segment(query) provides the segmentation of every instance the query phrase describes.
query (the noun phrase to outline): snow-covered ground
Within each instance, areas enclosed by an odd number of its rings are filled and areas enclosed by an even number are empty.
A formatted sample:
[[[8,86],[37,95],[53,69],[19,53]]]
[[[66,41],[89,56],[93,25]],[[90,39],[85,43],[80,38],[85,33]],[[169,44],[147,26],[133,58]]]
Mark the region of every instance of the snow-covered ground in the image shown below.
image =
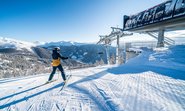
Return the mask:
[[[43,85],[48,78],[49,74],[44,74],[35,76],[31,76],[22,78],[0,79],[0,110],[5,111],[185,111],[185,46],[174,46],[170,48],[156,49],[153,51],[149,49],[143,49],[142,53],[138,56],[129,61],[125,64],[120,66],[101,66],[93,68],[79,69],[70,71],[66,70],[66,74],[72,74],[72,76],[69,80],[67,85],[61,92],[60,90],[63,84],[61,77],[56,74],[55,79],[59,78],[58,80],[47,85]]]

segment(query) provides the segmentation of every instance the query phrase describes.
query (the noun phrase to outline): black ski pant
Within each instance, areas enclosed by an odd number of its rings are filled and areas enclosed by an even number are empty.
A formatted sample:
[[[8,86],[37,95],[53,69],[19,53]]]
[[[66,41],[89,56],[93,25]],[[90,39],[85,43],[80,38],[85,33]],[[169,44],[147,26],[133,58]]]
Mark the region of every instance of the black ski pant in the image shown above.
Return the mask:
[[[66,80],[65,74],[63,68],[61,64],[57,66],[53,66],[53,70],[49,77],[48,81],[52,80],[53,77],[55,73],[57,68],[61,71],[61,74],[64,81]]]

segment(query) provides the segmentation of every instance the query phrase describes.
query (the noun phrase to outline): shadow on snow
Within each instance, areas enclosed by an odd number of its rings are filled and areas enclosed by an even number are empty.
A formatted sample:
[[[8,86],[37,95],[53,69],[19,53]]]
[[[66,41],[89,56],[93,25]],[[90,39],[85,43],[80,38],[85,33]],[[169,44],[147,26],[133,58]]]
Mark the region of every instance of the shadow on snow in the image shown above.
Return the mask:
[[[62,83],[60,83],[50,88],[44,90],[36,93],[23,98],[10,102],[0,106],[0,110],[1,109],[8,107],[12,105],[14,105],[21,102],[25,101],[33,97],[37,96],[41,94],[49,91],[60,87],[64,84]],[[31,91],[32,90],[40,87],[44,85],[43,84],[38,86],[37,86],[26,90],[21,92],[16,93],[2,98],[0,100],[1,100],[15,96],[26,92],[29,91]]]
[[[136,65],[132,66],[128,66],[126,65],[124,66],[111,68],[107,70],[109,73],[116,74],[134,74],[141,73],[149,71],[151,71],[159,74],[162,75],[174,78],[175,79],[185,80],[185,71],[175,69],[162,67],[158,66],[142,65],[134,66]]]
[[[107,109],[112,109],[112,106],[110,104],[105,106],[105,103],[104,106],[98,98],[97,95],[87,89],[81,87],[77,85],[77,84],[85,82],[94,80],[99,78],[103,79],[100,77],[102,77],[108,73],[105,69],[104,71],[99,72],[89,76],[87,76],[84,78],[80,80],[69,85],[67,86],[74,89],[81,93],[85,94],[86,95],[90,98],[91,98],[92,102],[93,100],[95,104],[96,103],[99,109],[105,111],[109,110]],[[107,102],[106,104],[108,104]]]

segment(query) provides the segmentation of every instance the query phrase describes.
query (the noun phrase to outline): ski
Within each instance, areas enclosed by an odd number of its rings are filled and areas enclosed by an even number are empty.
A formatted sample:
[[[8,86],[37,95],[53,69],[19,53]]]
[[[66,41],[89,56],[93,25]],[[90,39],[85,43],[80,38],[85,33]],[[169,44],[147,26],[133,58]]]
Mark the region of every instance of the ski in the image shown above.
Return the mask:
[[[63,86],[62,87],[59,92],[63,90],[66,86],[68,81],[72,75],[68,75],[66,78],[66,81],[65,81]]]
[[[49,84],[58,80],[59,79],[53,79],[55,80],[48,81],[43,84],[44,85]]]

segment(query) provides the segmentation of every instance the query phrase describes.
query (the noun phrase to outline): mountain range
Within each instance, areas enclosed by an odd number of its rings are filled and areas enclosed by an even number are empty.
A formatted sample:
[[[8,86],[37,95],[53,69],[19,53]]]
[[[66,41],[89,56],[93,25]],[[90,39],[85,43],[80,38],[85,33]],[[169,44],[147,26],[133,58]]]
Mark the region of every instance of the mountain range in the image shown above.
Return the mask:
[[[42,43],[38,41],[33,43],[9,38],[5,38],[1,37],[0,40],[0,78],[14,77],[19,76],[33,75],[41,73],[50,73],[51,71],[51,65],[52,57],[51,59],[52,49],[55,47],[60,47],[61,49],[60,53],[62,56],[69,57],[69,59],[64,61],[62,61],[62,64],[65,69],[72,68],[81,68],[95,66],[105,64],[107,64],[106,54],[105,47],[102,45],[92,44],[82,43],[61,41],[57,42]],[[111,59],[115,59],[116,51],[114,47],[110,47],[110,55]]]

